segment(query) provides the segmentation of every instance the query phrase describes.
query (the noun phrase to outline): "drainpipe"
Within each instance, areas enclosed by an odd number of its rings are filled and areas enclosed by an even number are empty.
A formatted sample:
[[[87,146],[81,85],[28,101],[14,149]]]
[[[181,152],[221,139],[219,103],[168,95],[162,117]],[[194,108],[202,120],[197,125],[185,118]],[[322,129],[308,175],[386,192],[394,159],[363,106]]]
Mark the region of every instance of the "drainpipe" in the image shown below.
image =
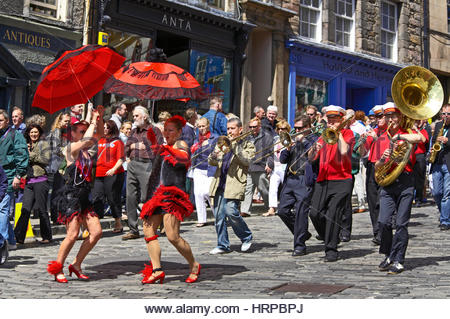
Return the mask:
[[[430,26],[429,5],[429,0],[424,0],[424,4],[423,8],[424,12],[424,22],[423,43],[424,47],[423,60],[423,66],[428,69],[430,68],[430,44],[429,33]]]

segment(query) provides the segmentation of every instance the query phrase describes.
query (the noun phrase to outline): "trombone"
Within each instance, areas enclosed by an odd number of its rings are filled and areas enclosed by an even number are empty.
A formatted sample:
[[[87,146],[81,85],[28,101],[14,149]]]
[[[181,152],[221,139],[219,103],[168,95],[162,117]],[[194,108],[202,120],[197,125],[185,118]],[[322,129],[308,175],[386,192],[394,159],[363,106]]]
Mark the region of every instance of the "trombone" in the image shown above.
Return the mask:
[[[345,119],[336,129],[330,128],[326,128],[322,133],[322,138],[326,144],[328,144],[333,145],[337,143],[339,136],[340,131],[356,116],[352,115]]]
[[[260,150],[255,153],[255,156],[260,153],[262,153],[268,149],[272,149],[280,142],[282,146],[283,147],[279,149],[282,150],[288,147],[292,144],[296,137],[310,131],[311,133],[307,135],[306,136],[306,137],[317,134],[322,134],[324,127],[323,123],[318,125],[293,134],[290,134],[286,132],[280,132],[279,135],[280,139],[276,142]],[[257,162],[271,155],[276,151],[272,150],[272,151],[260,157],[253,160],[253,162]]]
[[[251,130],[243,134],[231,139],[229,137],[225,136],[219,136],[216,143],[214,144],[208,145],[208,147],[191,157],[191,161],[198,156],[207,150],[208,150],[212,147],[213,147],[217,146],[222,153],[224,154],[228,153],[231,149],[231,147],[232,143],[241,141],[242,140],[246,138],[252,134]],[[192,170],[204,162],[208,160],[206,159],[202,161],[191,167]]]

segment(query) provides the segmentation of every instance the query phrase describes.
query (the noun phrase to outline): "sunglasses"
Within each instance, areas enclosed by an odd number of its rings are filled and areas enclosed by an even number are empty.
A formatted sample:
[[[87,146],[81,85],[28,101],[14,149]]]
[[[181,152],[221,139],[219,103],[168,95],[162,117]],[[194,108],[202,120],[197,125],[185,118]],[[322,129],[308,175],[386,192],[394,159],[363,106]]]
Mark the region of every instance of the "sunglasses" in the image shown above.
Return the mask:
[[[441,113],[442,115],[446,116],[450,116],[450,112],[445,112]]]
[[[305,126],[300,126],[302,127],[294,127],[295,130],[301,130],[305,128]]]
[[[313,113],[305,113],[309,116],[314,116],[317,114]]]
[[[249,128],[257,128],[259,126],[249,126]]]
[[[288,128],[286,127],[281,127],[283,128],[278,128],[278,130],[288,130]]]

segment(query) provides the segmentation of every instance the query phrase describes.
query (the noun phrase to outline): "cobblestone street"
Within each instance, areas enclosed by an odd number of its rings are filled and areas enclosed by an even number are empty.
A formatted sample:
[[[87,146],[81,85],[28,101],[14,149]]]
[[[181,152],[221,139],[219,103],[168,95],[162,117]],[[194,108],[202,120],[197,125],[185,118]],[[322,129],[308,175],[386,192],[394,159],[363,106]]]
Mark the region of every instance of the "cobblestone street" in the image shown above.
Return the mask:
[[[212,222],[208,227],[196,228],[193,219],[182,223],[182,235],[190,244],[197,259],[203,265],[199,283],[188,285],[184,281],[189,272],[187,264],[165,237],[159,237],[162,248],[162,264],[167,276],[163,285],[142,285],[140,272],[148,259],[143,237],[138,240],[122,241],[120,235],[112,234],[111,229],[105,229],[103,238],[85,260],[84,270],[92,279],[86,283],[69,277],[69,284],[57,284],[46,271],[47,261],[55,259],[63,235],[57,235],[54,245],[45,246],[29,241],[11,253],[9,261],[0,268],[0,298],[187,298],[294,298],[448,298],[450,294],[450,268],[449,239],[450,233],[438,230],[437,211],[435,207],[413,208],[410,226],[410,240],[405,263],[406,270],[401,275],[391,276],[376,269],[382,258],[372,241],[369,213],[354,214],[352,241],[340,245],[340,259],[334,263],[324,263],[323,243],[314,238],[316,233],[310,225],[313,236],[308,242],[308,255],[292,258],[292,236],[278,217],[266,218],[258,213],[245,219],[254,234],[253,245],[248,253],[241,253],[239,240],[230,232],[232,253],[212,256],[208,252],[215,246],[216,236]],[[287,283],[302,284],[304,288],[301,292],[288,291],[282,292],[270,289]],[[340,292],[321,292],[320,285],[343,286]],[[68,276],[67,268],[82,241],[78,242],[67,259],[65,272]]]

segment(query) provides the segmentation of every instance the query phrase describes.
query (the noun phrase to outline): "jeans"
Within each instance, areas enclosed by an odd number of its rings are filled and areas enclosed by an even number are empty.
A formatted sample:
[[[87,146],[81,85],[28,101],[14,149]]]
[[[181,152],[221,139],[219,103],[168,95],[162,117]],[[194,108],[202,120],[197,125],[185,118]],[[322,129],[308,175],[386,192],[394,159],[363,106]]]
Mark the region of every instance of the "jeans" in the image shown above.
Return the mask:
[[[8,241],[11,246],[16,244],[14,232],[13,228],[9,220],[10,214],[11,201],[13,200],[14,196],[14,192],[10,192],[6,193],[4,197],[0,203],[0,246],[2,246],[5,240],[9,240]]]
[[[217,247],[224,250],[229,251],[230,249],[230,245],[227,228],[227,222],[230,224],[234,232],[241,241],[243,243],[248,242],[252,240],[252,234],[243,218],[240,215],[240,204],[239,200],[224,198],[223,191],[218,190],[214,198],[214,206],[215,224],[218,241]]]
[[[450,176],[447,165],[445,164],[434,164],[432,168],[433,192],[433,196],[437,204],[440,214],[440,223],[444,225],[450,225]]]

